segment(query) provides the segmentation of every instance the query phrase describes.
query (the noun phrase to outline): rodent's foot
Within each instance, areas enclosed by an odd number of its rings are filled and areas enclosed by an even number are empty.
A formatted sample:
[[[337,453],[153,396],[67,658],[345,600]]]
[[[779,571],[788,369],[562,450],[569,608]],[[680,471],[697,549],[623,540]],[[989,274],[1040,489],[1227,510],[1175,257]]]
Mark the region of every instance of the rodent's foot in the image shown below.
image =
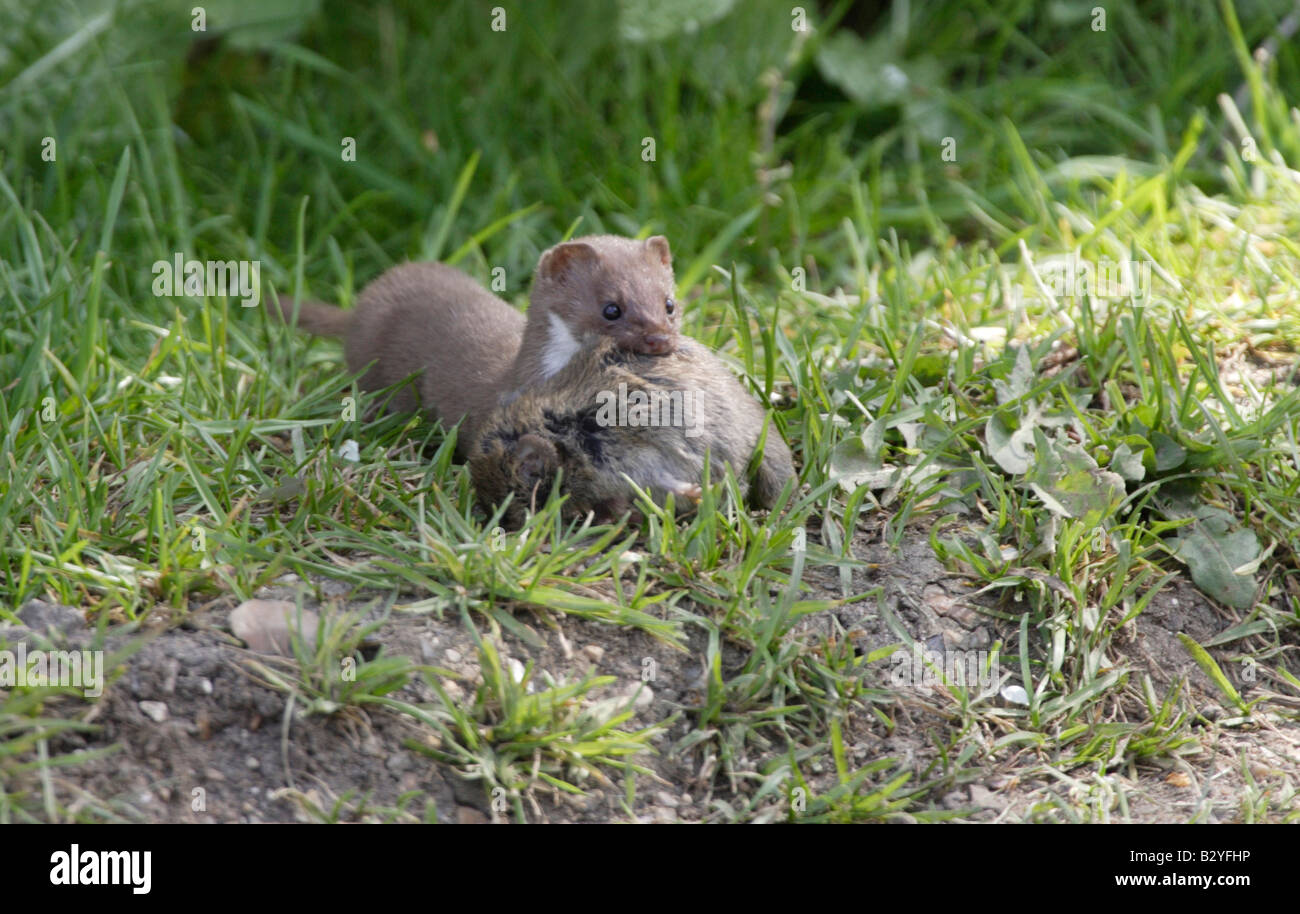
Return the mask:
[[[689,499],[692,503],[698,504],[702,497],[703,491],[701,486],[697,483],[678,483],[672,490],[676,497]]]

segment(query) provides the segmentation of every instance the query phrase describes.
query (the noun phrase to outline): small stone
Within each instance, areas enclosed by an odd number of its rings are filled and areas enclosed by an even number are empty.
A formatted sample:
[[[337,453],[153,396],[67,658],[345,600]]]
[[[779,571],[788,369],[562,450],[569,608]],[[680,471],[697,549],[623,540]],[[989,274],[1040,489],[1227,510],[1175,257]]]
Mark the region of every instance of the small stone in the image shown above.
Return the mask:
[[[978,784],[971,784],[970,789],[971,802],[981,808],[999,811],[1005,809],[1008,803],[1006,798],[993,792],[986,787]]]
[[[674,809],[678,807],[680,802],[677,798],[665,791],[659,791],[655,793],[655,799],[662,806]]]
[[[393,753],[385,762],[387,769],[395,773],[400,773],[410,768],[411,764],[410,756],[404,752]]]
[[[647,685],[643,685],[639,687],[639,692],[634,701],[634,708],[643,709],[649,706],[654,701],[654,695],[652,689]]]
[[[460,684],[454,680],[444,679],[440,681],[441,687],[448,698],[454,701],[460,701],[464,696],[464,691]]]
[[[156,723],[161,723],[167,720],[169,716],[169,711],[168,707],[164,702],[156,701],[140,701],[138,704],[140,710]]]
[[[457,820],[459,824],[490,824],[490,819],[478,809],[467,806],[457,806]]]
[[[253,599],[243,603],[231,613],[230,624],[232,632],[253,650],[263,653],[273,653],[288,656],[292,654],[291,630],[298,621],[298,607],[290,601]],[[301,612],[299,635],[304,643],[311,644],[315,642],[318,620],[317,614],[304,608]]]
[[[592,661],[598,663],[602,660],[605,653],[605,649],[599,645],[595,644],[588,644],[582,650]]]
[[[214,688],[212,681],[207,678],[201,678],[199,684],[202,692],[207,695],[213,694]]]
[[[463,659],[461,653],[457,650],[453,648],[448,648],[444,653],[444,658],[446,662],[454,664],[459,662]]]
[[[653,822],[660,824],[671,824],[677,821],[677,816],[673,810],[660,807],[652,807],[652,812]]]
[[[206,741],[211,738],[211,718],[207,708],[200,707],[195,715],[194,723],[190,732],[197,736],[201,740]]]
[[[1003,699],[1010,703],[1026,706],[1029,706],[1029,697],[1023,686],[1013,684],[1005,686],[1001,689],[1000,693]]]
[[[245,763],[247,768],[251,770],[256,770],[260,768],[260,762],[255,756],[247,756]]]
[[[168,658],[164,665],[165,675],[161,688],[164,695],[173,695],[175,692],[176,684],[179,673],[179,662],[174,658]]]

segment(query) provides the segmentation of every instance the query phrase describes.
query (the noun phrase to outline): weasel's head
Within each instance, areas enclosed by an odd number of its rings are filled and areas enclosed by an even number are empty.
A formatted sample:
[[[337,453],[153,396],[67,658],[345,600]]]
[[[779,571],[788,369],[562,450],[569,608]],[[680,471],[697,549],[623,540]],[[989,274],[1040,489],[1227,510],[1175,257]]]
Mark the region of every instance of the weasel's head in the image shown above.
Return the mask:
[[[675,299],[675,283],[668,239],[658,235],[641,241],[615,236],[600,235],[581,238],[554,246],[542,255],[535,275],[529,320],[545,320],[547,342],[542,361],[549,376],[557,372],[584,343],[597,337],[611,337],[620,348],[641,354],[666,355],[674,350],[678,340],[681,310]]]

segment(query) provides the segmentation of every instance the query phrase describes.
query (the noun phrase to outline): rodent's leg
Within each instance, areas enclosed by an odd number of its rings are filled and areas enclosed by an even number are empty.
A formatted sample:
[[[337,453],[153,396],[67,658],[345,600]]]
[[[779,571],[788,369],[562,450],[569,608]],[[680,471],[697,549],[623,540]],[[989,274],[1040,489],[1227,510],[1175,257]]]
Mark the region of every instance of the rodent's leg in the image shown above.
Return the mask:
[[[611,524],[615,522],[625,513],[631,512],[630,523],[635,526],[639,526],[643,519],[639,511],[631,507],[630,499],[626,496],[614,496],[602,500],[594,504],[592,508],[595,522],[599,524]]]
[[[516,461],[518,477],[533,490],[553,475],[558,463],[558,454],[552,442],[535,434],[524,434],[515,445],[513,454]]]
[[[674,488],[668,489],[673,493],[675,497],[688,499],[694,503],[698,503],[702,496],[703,492],[702,487],[697,483],[677,482]]]
[[[668,494],[672,494],[679,506],[683,500],[697,505],[702,496],[703,492],[701,485],[695,482],[690,482],[669,477],[661,477],[653,482],[654,487]]]

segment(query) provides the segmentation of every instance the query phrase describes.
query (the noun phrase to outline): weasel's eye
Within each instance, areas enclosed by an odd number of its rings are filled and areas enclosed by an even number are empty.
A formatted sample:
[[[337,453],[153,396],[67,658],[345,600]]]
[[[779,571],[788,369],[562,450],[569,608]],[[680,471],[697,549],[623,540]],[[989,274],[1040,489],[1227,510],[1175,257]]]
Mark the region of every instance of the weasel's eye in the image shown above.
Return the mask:
[[[622,310],[618,304],[611,302],[604,305],[602,314],[606,319],[611,321],[618,320],[622,314]]]
[[[666,310],[669,315],[673,314],[675,310],[675,301],[671,298],[667,298],[665,304]]]

